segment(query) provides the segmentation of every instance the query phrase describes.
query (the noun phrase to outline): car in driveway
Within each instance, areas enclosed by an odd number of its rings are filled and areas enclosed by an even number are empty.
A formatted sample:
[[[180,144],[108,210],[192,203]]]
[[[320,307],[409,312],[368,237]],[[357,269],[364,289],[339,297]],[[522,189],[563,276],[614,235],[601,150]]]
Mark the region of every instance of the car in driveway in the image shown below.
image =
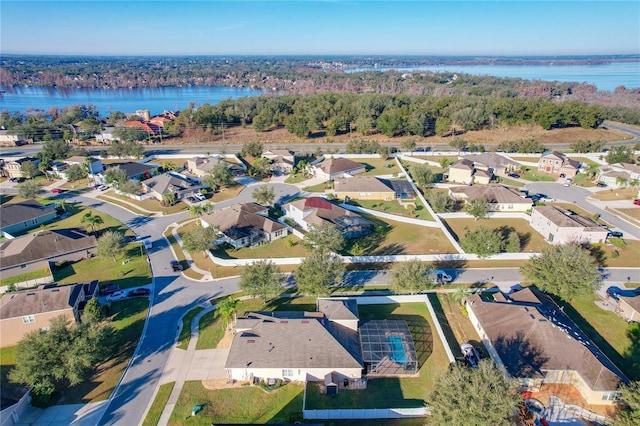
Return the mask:
[[[121,290],[113,293],[108,296],[107,297],[107,301],[114,301],[123,299],[127,297],[127,293],[125,291]]]
[[[520,178],[520,175],[516,173],[510,173],[506,176],[517,179],[518,178]]]
[[[623,236],[623,232],[611,230],[608,231],[608,236],[619,238],[622,238]]]
[[[183,268],[180,262],[176,260],[172,260],[170,263],[171,266],[173,271],[182,271],[183,269]]]
[[[604,182],[597,182],[596,185],[598,187],[607,187],[606,183]]]
[[[129,297],[145,297],[150,295],[150,290],[146,288],[136,288],[138,289],[131,290],[128,294]]]
[[[54,188],[51,190],[52,194],[59,194],[63,191],[59,188]]]
[[[120,291],[120,287],[117,285],[110,285],[100,290],[100,294],[103,296],[107,296],[112,294],[118,291]]]
[[[640,205],[640,199],[635,199],[634,201],[633,199],[633,204],[636,205]]]

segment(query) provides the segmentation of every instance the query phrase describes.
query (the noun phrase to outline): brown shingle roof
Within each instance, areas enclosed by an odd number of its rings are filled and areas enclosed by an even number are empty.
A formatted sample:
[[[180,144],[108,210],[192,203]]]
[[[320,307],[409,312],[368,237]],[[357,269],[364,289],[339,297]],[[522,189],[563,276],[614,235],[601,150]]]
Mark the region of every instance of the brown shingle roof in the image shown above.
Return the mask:
[[[236,204],[230,207],[203,216],[202,220],[215,227],[221,232],[231,239],[236,240],[250,235],[254,232],[260,230],[271,233],[281,229],[286,229],[286,226],[267,217],[256,213],[264,210],[265,208],[255,203],[247,203],[245,204]]]
[[[155,176],[149,179],[142,181],[142,184],[151,190],[161,195],[191,189],[195,190],[201,187],[177,175],[170,173],[163,173],[163,174]]]
[[[0,228],[8,227],[12,225],[41,217],[55,212],[55,209],[52,205],[44,206],[33,200],[28,200],[18,203],[4,204],[0,206]]]
[[[225,368],[296,368],[363,368],[362,364],[340,343],[322,323],[322,319],[313,317],[301,318],[278,318],[254,313],[249,315],[261,319],[251,330],[237,333],[234,338],[226,361]]]
[[[360,177],[356,176],[356,177],[340,179],[335,181],[334,187],[336,192],[395,192],[391,187],[387,186],[384,182],[377,178],[372,176],[364,176]]]
[[[334,298],[330,299],[324,298],[317,299],[318,311],[324,313],[328,319],[333,321],[338,320],[355,320],[359,319],[357,307],[357,303],[355,299],[340,299]]]
[[[621,382],[627,380],[623,373],[584,335],[567,315],[547,296],[530,288],[512,294],[507,302],[489,301],[476,294],[467,299],[467,306],[478,319],[509,373],[515,377],[540,377],[545,371],[558,370],[571,370],[577,372],[593,390],[616,390]]]
[[[59,230],[46,231],[30,234],[6,241],[0,245],[0,268],[6,268],[18,265],[46,259],[67,253],[71,253],[94,248],[97,243],[95,236],[89,236],[83,231],[79,229],[63,229]]]
[[[353,161],[349,159],[340,157],[341,158],[328,158],[320,163],[315,165],[315,167],[321,169],[325,173],[329,175],[343,172],[359,168],[364,167],[364,164]]]
[[[316,226],[322,226],[328,223],[332,224],[336,224],[336,219],[342,217],[355,217],[360,218],[361,216],[354,212],[347,210],[320,197],[310,197],[289,203],[298,209],[310,213],[305,216],[304,219],[308,224]],[[285,210],[287,207],[285,204]],[[361,220],[366,221],[366,219]]]
[[[577,214],[573,214],[567,210],[554,206],[542,206],[533,208],[535,211],[541,214],[558,227],[575,227],[600,230],[604,229],[595,222],[589,218]]]
[[[484,153],[470,155],[466,155],[461,158],[475,162],[473,163],[481,164],[494,169],[501,168],[508,166],[516,166],[520,163],[518,163],[497,153],[493,152],[488,152]]]
[[[29,290],[7,294],[0,299],[0,320],[19,317],[27,315],[34,315],[47,312],[51,312],[68,309],[74,306],[77,300],[82,294],[83,284],[77,284],[39,290]]]
[[[620,295],[619,298],[625,302],[632,308],[636,311],[640,313],[640,293],[639,295],[633,296],[634,297]]]
[[[499,185],[491,185],[459,186],[450,188],[451,193],[463,194],[467,195],[467,199],[484,198],[490,203],[526,204],[533,204],[532,200],[524,198],[515,190]]]
[[[455,169],[468,170],[473,170],[474,166],[473,162],[467,159],[460,159],[455,162],[448,167]]]

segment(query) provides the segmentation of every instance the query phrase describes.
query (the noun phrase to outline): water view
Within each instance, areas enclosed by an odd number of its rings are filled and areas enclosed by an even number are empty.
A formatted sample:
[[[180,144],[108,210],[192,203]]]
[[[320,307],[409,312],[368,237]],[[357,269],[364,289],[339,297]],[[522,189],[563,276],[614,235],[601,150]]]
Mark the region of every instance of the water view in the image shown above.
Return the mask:
[[[465,73],[475,75],[489,75],[499,77],[521,78],[528,80],[537,80],[586,83],[593,84],[600,90],[612,91],[619,86],[624,86],[628,88],[640,88],[640,62],[614,62],[616,63],[589,65],[447,65],[396,67],[370,67],[353,68],[346,72],[352,72],[378,70],[383,71],[391,69],[410,72],[415,71],[452,72]]]

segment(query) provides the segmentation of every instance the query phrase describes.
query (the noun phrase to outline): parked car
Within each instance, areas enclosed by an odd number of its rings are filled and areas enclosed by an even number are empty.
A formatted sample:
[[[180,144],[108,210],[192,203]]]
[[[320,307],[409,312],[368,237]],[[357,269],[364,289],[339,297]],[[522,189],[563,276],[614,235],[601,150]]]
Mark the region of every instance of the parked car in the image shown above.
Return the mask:
[[[189,196],[188,195],[187,200],[192,203],[196,203],[199,201],[193,196]]]
[[[434,282],[438,284],[446,284],[451,282],[452,281],[452,277],[448,275],[445,271],[441,270],[435,270],[434,273]]]
[[[520,178],[520,175],[516,173],[510,173],[509,172],[508,177],[515,178],[515,179]]]
[[[199,192],[196,192],[192,195],[200,201],[204,201],[206,198],[203,194]]]
[[[480,355],[477,350],[471,343],[467,342],[467,343],[461,345],[461,351],[464,358],[469,364],[472,368],[477,368],[480,361]]]
[[[127,293],[125,291],[121,290],[122,291],[117,291],[107,296],[107,301],[114,301],[122,299],[127,297]]]
[[[554,202],[558,201],[554,198],[548,197],[549,196],[540,197],[538,201],[543,202]]]
[[[62,190],[58,188],[54,188],[50,191],[54,194],[59,194],[63,191]]]
[[[640,205],[640,199],[635,199],[633,202],[634,205]]]
[[[152,243],[149,239],[146,239],[142,240],[143,245],[146,250],[150,250],[152,247]]]
[[[572,182],[572,178],[566,178],[565,182],[564,182],[563,186],[567,187],[571,186]]]
[[[105,191],[106,190],[110,188],[106,185],[99,185],[97,189],[101,191]]]
[[[607,186],[605,182],[597,182],[596,185],[598,187],[605,187]]]
[[[608,236],[619,238],[622,238],[623,236],[623,232],[610,230],[608,232]]]
[[[176,260],[172,260],[170,263],[173,271],[182,271],[183,269],[183,268],[180,262]]]
[[[120,287],[117,285],[110,285],[100,290],[100,294],[104,296],[110,295],[120,290]]]
[[[129,298],[130,297],[149,296],[150,294],[150,290],[146,288],[140,288],[132,290],[128,293]]]

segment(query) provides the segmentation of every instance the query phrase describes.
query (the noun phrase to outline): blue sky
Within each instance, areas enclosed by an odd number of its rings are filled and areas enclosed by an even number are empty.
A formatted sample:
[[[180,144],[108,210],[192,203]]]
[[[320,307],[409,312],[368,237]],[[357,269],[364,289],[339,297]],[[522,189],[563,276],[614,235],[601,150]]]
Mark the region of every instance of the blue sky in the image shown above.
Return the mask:
[[[553,55],[640,54],[640,2],[636,0],[620,1],[455,1],[339,1],[238,1],[61,1],[1,0],[0,5],[0,52],[30,54],[161,55],[283,55],[287,54],[438,55]]]

